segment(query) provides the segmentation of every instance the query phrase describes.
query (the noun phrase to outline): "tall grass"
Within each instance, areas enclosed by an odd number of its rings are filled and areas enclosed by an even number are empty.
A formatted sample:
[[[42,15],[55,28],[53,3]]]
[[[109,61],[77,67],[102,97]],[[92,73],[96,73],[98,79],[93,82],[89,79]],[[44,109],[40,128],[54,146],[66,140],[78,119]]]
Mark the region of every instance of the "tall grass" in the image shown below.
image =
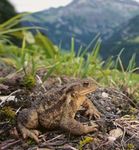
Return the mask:
[[[125,51],[121,50],[115,63],[112,57],[105,61],[102,60],[99,54],[101,43],[101,41],[98,35],[93,39],[87,47],[83,49],[81,45],[79,49],[76,49],[76,43],[74,38],[71,38],[71,46],[70,50],[65,52],[59,47],[55,45],[50,41],[48,37],[40,33],[37,27],[37,33],[38,34],[34,35],[28,30],[32,28],[27,27],[19,28],[12,28],[20,22],[21,14],[15,17],[0,25],[0,61],[13,67],[17,70],[24,70],[25,74],[28,74],[28,69],[30,74],[35,75],[36,71],[39,67],[43,67],[47,68],[48,72],[43,80],[47,80],[50,75],[54,74],[58,76],[64,75],[78,77],[82,78],[89,77],[93,78],[102,85],[109,86],[121,87],[121,85],[128,87],[132,89],[134,88],[137,93],[139,93],[138,89],[135,87],[139,87],[138,83],[139,79],[139,75],[133,73],[138,69],[135,65],[135,53],[132,57],[129,62],[129,64],[126,70],[123,66],[121,58],[121,54]],[[18,47],[12,43],[8,45],[6,44],[9,39],[8,38],[9,35],[15,35],[21,39],[22,39],[22,46]],[[121,71],[118,70],[119,66]]]

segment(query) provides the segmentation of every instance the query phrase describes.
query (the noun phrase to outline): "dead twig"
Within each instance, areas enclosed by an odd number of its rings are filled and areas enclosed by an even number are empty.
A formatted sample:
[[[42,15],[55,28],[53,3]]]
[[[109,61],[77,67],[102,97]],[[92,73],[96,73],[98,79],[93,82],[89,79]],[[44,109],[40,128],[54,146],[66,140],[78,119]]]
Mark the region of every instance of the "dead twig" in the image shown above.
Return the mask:
[[[47,142],[51,142],[62,137],[64,137],[64,135],[63,134],[56,136],[56,137],[46,141]]]
[[[37,76],[36,74],[38,84],[40,84],[45,93],[47,91],[44,85],[43,86],[43,82],[38,74]]]
[[[13,140],[12,141],[4,142],[4,146],[2,143],[0,146],[0,150],[6,150],[11,147],[15,145],[20,143],[22,141],[20,140],[15,140],[17,141]]]
[[[0,97],[0,98],[2,101],[0,104],[1,108],[3,104],[9,101],[14,101],[15,100],[15,96],[12,96],[15,94],[22,91],[20,90],[22,89],[19,89],[13,92],[7,96]]]

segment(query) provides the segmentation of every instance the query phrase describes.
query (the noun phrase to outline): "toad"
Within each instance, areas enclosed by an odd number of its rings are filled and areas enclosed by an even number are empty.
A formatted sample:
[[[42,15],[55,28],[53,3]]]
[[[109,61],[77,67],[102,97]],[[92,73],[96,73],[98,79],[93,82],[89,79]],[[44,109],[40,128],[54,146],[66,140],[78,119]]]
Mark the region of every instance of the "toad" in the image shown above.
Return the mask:
[[[97,125],[93,124],[89,126],[75,120],[75,116],[76,112],[80,109],[80,106],[87,108],[85,114],[90,117],[100,118],[100,114],[99,112],[93,104],[87,97],[86,95],[96,90],[96,86],[90,84],[86,82],[76,82],[74,83],[62,85],[59,87],[48,90],[45,95],[42,99],[38,101],[38,100],[34,101],[31,107],[32,108],[27,108],[20,111],[17,117],[17,124],[20,131],[24,139],[28,137],[33,138],[38,144],[39,140],[38,135],[38,130],[34,130],[40,125],[49,130],[59,128],[66,131],[72,133],[70,134],[79,135],[86,134],[97,130]]]

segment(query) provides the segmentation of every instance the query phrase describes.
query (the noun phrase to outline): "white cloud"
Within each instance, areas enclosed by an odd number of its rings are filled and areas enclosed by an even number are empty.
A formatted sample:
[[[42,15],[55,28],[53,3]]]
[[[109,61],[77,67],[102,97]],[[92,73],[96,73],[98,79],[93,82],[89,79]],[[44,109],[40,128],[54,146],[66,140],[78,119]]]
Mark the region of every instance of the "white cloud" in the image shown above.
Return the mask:
[[[15,7],[18,12],[22,12],[26,11],[33,12],[42,10],[47,9],[51,7],[55,7],[64,6],[71,2],[73,0],[9,0]],[[135,1],[139,2],[139,0],[135,0]]]
[[[27,11],[32,12],[43,10],[51,7],[55,7],[64,6],[71,2],[73,0],[9,0],[15,7],[18,12],[23,12]]]

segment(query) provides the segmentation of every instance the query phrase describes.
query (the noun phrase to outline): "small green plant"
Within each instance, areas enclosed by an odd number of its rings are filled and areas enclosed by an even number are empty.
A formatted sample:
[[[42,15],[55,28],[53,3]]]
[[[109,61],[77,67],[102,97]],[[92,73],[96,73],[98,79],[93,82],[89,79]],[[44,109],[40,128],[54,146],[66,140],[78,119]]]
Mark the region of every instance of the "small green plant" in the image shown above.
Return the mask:
[[[11,125],[12,124],[15,124],[15,121],[16,113],[13,108],[9,106],[4,106],[6,107],[1,108],[0,113],[0,119],[2,119],[2,118],[7,120],[5,121],[9,121]]]
[[[27,144],[32,146],[35,145],[35,141],[31,139],[28,139],[27,142]]]
[[[91,137],[85,137],[84,139],[80,141],[79,146],[79,150],[83,150],[83,148],[85,145],[90,143],[93,142],[94,139]]]
[[[23,86],[24,86],[28,89],[30,89],[34,87],[36,83],[35,77],[33,75],[29,74],[25,75],[23,79],[23,84],[22,82]]]
[[[3,107],[0,112],[4,115],[7,115],[5,116],[11,119],[15,118],[16,113],[15,112],[13,109],[14,108],[12,108],[8,106],[9,107]]]
[[[127,146],[127,150],[135,150],[135,148],[134,144],[130,143],[128,143]]]

